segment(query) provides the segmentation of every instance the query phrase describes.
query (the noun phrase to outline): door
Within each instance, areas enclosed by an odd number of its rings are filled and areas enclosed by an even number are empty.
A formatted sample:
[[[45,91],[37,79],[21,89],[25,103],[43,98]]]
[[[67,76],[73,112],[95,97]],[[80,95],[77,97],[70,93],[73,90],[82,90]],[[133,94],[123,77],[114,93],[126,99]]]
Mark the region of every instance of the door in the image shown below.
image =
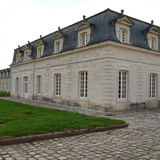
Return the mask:
[[[24,98],[28,99],[28,77],[24,77]]]

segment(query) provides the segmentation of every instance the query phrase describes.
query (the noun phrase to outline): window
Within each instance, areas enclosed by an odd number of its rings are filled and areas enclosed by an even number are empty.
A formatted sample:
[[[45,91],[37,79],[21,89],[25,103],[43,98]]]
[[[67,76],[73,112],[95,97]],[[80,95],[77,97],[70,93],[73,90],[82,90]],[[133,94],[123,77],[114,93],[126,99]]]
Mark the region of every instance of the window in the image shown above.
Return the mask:
[[[37,76],[37,93],[40,94],[41,94],[42,81],[42,77],[41,76]]]
[[[3,84],[3,92],[4,90],[4,82]]]
[[[19,78],[16,78],[16,86],[15,84],[16,88],[16,93],[20,92],[19,91]]]
[[[119,96],[118,94],[119,99],[123,99],[127,98],[127,72],[124,71],[120,71],[119,74]]]
[[[120,30],[119,33],[119,41],[125,43],[126,41],[126,31],[124,30]]]
[[[56,44],[57,53],[59,53],[61,49],[61,42],[59,40]]]
[[[20,55],[18,53],[16,57],[16,61],[17,63],[20,59]]]
[[[57,96],[61,95],[61,74],[56,74],[55,77],[55,95]]]
[[[150,98],[156,98],[156,75],[154,74],[150,74]]]
[[[155,38],[151,38],[151,49],[155,50],[156,47],[155,46],[156,42]]]
[[[87,97],[88,95],[88,72],[84,71],[86,72],[81,72],[80,75],[80,97]]]
[[[37,50],[37,57],[41,57],[43,54],[43,47],[38,47]]]
[[[8,91],[8,83],[6,83],[6,91]]]
[[[1,90],[1,82],[0,84],[0,92]]]
[[[28,77],[24,77],[24,93],[28,93]]]
[[[87,33],[83,33],[81,36],[81,38],[82,46],[87,45]]]

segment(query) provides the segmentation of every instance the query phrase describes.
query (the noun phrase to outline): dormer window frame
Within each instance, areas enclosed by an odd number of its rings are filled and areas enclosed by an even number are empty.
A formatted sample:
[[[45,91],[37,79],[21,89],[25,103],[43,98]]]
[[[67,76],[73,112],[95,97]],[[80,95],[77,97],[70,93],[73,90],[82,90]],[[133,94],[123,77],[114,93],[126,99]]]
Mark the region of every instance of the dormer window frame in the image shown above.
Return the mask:
[[[38,58],[42,57],[44,50],[44,45],[40,45],[42,46],[38,46],[37,49],[37,58]]]
[[[40,35],[40,40],[37,41],[35,45],[37,48],[37,58],[38,58],[42,57],[44,53],[44,49],[45,43]]]
[[[63,47],[65,35],[61,32],[60,27],[58,27],[58,31],[56,32],[55,33],[53,38],[54,42],[54,53],[60,53]]]
[[[126,29],[122,28],[120,28],[119,33],[119,41],[123,43],[127,43],[127,38],[126,35],[127,37],[127,33]]]
[[[153,26],[151,26],[147,31],[147,39],[149,47],[153,50],[158,50],[156,51],[160,50],[158,48],[158,43],[159,39],[160,31],[157,27]]]
[[[84,19],[83,21],[78,24],[75,28],[75,31],[79,32],[78,33],[78,46],[76,47],[80,47],[85,46],[89,43],[91,36],[91,27],[93,26]]]
[[[25,61],[30,59],[29,56],[31,55],[32,47],[31,48],[30,44],[28,40],[28,44],[27,44],[22,48],[24,52],[24,59],[23,60]]]
[[[81,46],[83,46],[87,45],[87,41],[88,37],[87,32],[84,32],[80,35],[81,39]]]
[[[117,19],[112,22],[115,24],[115,30],[117,39],[122,43],[131,44],[130,41],[130,29],[134,24],[129,20],[127,16],[121,15],[120,18]]]

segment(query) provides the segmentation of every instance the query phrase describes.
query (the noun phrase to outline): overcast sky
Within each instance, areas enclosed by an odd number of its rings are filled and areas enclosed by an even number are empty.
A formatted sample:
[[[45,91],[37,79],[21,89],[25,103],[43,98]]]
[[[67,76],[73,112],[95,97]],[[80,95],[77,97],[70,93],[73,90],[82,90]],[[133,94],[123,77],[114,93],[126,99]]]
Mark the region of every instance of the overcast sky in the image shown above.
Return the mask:
[[[8,68],[12,61],[14,49],[20,46],[24,45],[29,41],[31,42],[39,38],[40,35],[44,36],[57,30],[59,25],[62,28],[81,20],[83,15],[86,15],[86,17],[89,17],[100,12],[109,8],[115,11],[120,12],[121,9],[124,9],[124,14],[150,23],[151,20],[154,20],[154,24],[160,26],[160,8],[159,10],[160,4],[160,0],[100,0],[0,0],[0,69]]]

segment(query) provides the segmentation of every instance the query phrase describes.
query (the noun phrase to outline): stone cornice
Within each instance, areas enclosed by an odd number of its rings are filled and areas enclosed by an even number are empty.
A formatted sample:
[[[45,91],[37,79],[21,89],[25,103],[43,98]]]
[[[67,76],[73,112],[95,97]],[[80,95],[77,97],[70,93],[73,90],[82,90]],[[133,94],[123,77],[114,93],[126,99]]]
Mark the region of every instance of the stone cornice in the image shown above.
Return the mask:
[[[141,52],[149,54],[153,54],[159,56],[160,56],[160,51],[159,51],[148,49],[143,48],[131,45],[132,44],[128,44],[112,41],[108,40],[110,41],[106,41],[90,45],[77,48],[76,48],[72,50],[59,53],[53,54],[49,56],[44,57],[35,59],[33,60],[29,60],[25,62],[21,62],[20,64],[16,64],[10,65],[12,66],[10,67],[15,66],[13,67],[18,66],[29,63],[34,63],[34,62],[47,60],[53,58],[70,54],[72,54],[83,51],[89,50],[94,48],[103,47],[101,46],[111,45],[124,48],[134,50],[138,52],[140,51]]]

